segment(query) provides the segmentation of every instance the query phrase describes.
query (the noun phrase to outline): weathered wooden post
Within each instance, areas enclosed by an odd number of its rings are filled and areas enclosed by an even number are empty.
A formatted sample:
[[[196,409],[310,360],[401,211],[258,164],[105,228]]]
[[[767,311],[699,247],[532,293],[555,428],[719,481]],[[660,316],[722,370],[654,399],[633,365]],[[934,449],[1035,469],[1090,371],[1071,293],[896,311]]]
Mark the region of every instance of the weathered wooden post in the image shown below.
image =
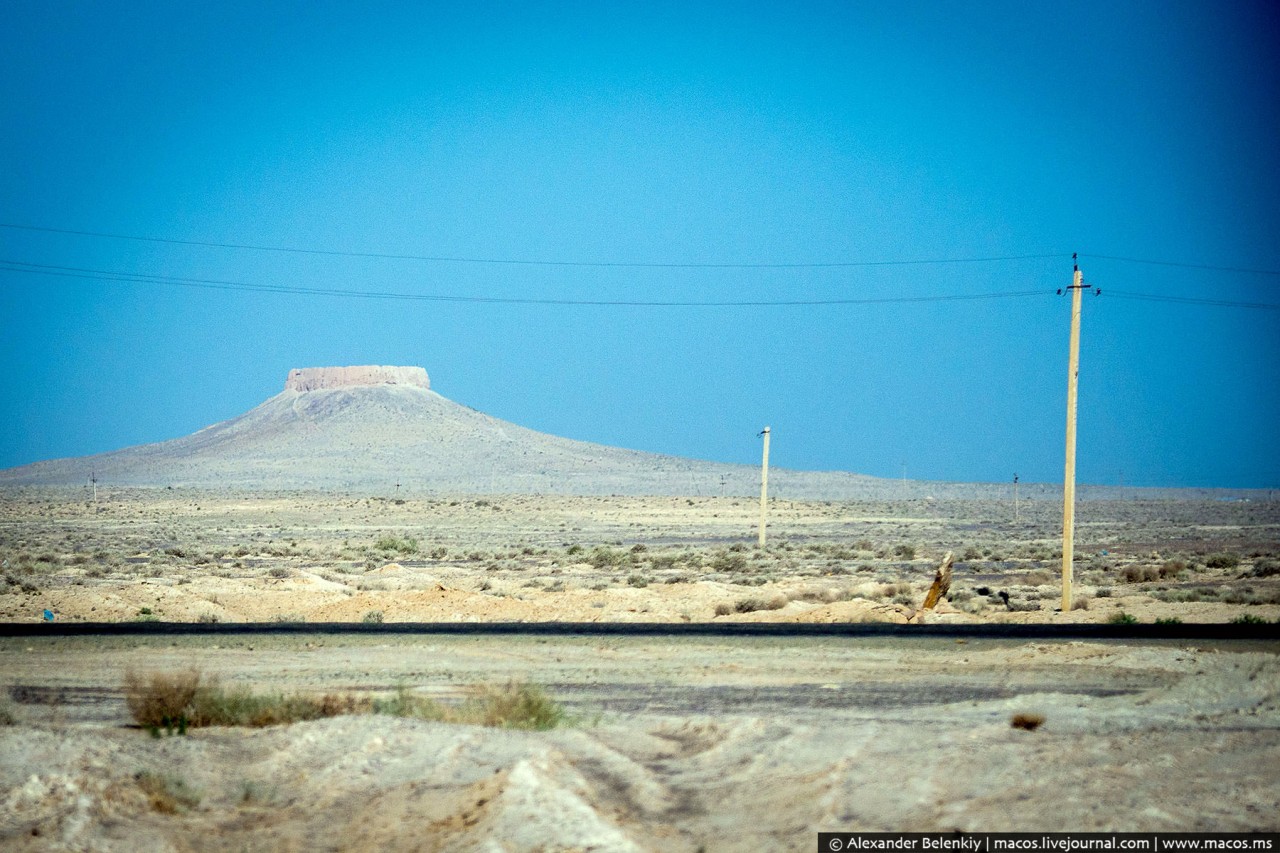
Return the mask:
[[[768,467],[770,438],[771,430],[767,425],[760,433],[763,437],[763,449],[759,527],[758,538],[758,545],[763,548],[766,542],[767,503],[768,487]]]

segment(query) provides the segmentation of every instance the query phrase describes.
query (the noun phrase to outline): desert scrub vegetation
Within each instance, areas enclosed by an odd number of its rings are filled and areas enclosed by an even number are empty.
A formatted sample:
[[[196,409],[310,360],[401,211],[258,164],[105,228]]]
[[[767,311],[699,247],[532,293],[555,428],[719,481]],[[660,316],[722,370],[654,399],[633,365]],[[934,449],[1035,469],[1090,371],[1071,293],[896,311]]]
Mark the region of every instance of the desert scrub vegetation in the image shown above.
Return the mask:
[[[419,552],[419,544],[417,540],[409,537],[399,538],[392,536],[383,536],[376,541],[373,549],[377,551],[398,553],[404,555],[411,555]]]
[[[459,705],[447,704],[414,694],[403,686],[389,699],[330,693],[319,696],[301,694],[259,693],[243,687],[224,688],[216,678],[207,678],[197,670],[141,674],[131,670],[126,672],[123,686],[127,706],[136,724],[154,733],[184,734],[189,728],[213,726],[264,727],[352,714],[383,714],[449,723],[547,731],[566,720],[564,709],[536,685],[513,681],[500,685],[479,685],[468,688],[466,697]]]
[[[763,598],[750,597],[738,600],[733,607],[734,612],[741,613],[747,613],[765,610],[776,610],[781,609],[789,603],[789,599],[783,595],[777,595],[767,599]]]
[[[601,570],[628,567],[638,562],[638,552],[627,551],[613,548],[607,545],[601,545],[592,550],[587,560],[594,569]]]
[[[719,572],[737,572],[744,571],[747,567],[747,560],[744,554],[739,552],[721,551],[712,557],[707,565],[711,570]]]
[[[202,796],[184,780],[175,775],[144,770],[135,774],[134,781],[146,796],[151,806],[155,811],[166,814],[173,814],[198,806]]]

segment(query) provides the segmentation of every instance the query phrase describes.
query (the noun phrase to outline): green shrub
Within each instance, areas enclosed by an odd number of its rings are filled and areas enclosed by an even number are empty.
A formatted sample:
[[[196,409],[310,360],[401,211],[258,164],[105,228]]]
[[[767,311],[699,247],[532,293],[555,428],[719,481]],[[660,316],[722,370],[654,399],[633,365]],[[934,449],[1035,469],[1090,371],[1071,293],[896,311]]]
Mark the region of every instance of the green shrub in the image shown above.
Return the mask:
[[[602,545],[593,549],[588,559],[589,563],[597,570],[601,570],[629,565],[635,560],[635,556],[629,552],[618,550]]]
[[[1240,559],[1237,554],[1229,552],[1220,552],[1212,554],[1205,558],[1205,566],[1209,568],[1234,568],[1239,565]]]
[[[362,621],[363,624],[382,624],[384,620],[384,613],[380,610],[371,610],[364,614]]]
[[[1138,623],[1138,619],[1134,616],[1123,611],[1119,611],[1107,620],[1109,624],[1126,625]]]
[[[913,560],[917,554],[914,546],[906,544],[900,544],[894,548],[894,554],[899,557],[906,560]]]
[[[1265,624],[1266,620],[1252,614],[1243,614],[1230,620],[1230,624]]]
[[[747,566],[747,559],[743,553],[725,552],[722,551],[714,556],[710,561],[709,566],[712,570],[720,572],[736,572],[745,570]]]
[[[405,538],[399,538],[391,536],[385,536],[378,539],[374,545],[374,549],[380,551],[395,552],[405,555],[409,555],[417,553],[419,549],[419,545],[416,539],[407,537]]]
[[[1251,570],[1243,576],[1260,578],[1280,575],[1280,560],[1274,559],[1264,559],[1256,562]]]

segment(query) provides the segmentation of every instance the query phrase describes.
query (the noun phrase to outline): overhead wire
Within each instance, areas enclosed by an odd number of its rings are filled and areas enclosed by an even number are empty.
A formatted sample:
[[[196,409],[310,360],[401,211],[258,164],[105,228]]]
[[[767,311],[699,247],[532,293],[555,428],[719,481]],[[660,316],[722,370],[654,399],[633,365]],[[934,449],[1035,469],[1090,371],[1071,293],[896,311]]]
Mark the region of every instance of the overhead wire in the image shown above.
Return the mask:
[[[168,285],[197,288],[353,298],[507,304],[657,307],[744,307],[858,305],[979,300],[1043,295],[1047,290],[1030,290],[914,296],[773,300],[627,300],[473,296],[282,285],[170,276],[0,260],[0,270],[49,276]],[[808,269],[940,265],[1004,262],[1065,257],[1065,254],[1041,253],[1000,256],[806,262],[730,262],[724,263],[555,260],[422,255],[251,244],[145,236],[0,222],[0,229],[7,229],[153,243],[311,255],[434,262],[560,267],[679,269]],[[1107,293],[1120,299],[1264,310],[1280,310],[1280,304],[1131,292],[1108,288]],[[1280,275],[1280,270],[1204,264],[1080,252],[1079,257],[1243,274]]]
[[[1280,270],[1272,269],[1226,266],[1166,260],[1147,259],[1121,256],[1117,256],[1079,252],[1080,258],[1091,258],[1143,264],[1185,268],[1219,272],[1227,272],[1276,276],[1280,276]]]
[[[90,230],[61,228],[14,223],[0,223],[3,229],[185,246],[326,256],[447,263],[565,267],[682,269],[806,269],[987,263],[1042,259],[1065,258],[1067,253],[1035,253],[1012,255],[907,259],[849,260],[805,262],[660,262],[605,260],[505,258],[401,253],[365,250],[347,250],[149,236]],[[1085,252],[1079,252],[1080,257],[1121,262],[1257,275],[1280,276],[1280,269],[1233,266]]]
[[[885,297],[775,300],[622,300],[473,296],[327,288],[240,282],[217,279],[194,278],[136,273],[0,260],[0,270],[12,272],[94,280],[154,284],[220,290],[375,299],[467,303],[626,307],[767,307],[862,305],[964,301],[1051,295],[1047,288],[1017,291]]]
[[[1266,310],[1280,310],[1280,304],[1274,303],[1263,303],[1216,299],[1211,299],[1160,294],[1138,293],[1108,288],[1103,292],[1108,296],[1124,299],[1194,305],[1198,305]]]
[[[340,257],[448,263],[564,267],[677,269],[806,269],[989,263],[1066,257],[1065,253],[1046,253],[1000,256],[809,262],[667,262],[560,260],[432,255],[313,248],[183,239],[44,227],[0,222],[0,228],[39,232],[175,245]]]

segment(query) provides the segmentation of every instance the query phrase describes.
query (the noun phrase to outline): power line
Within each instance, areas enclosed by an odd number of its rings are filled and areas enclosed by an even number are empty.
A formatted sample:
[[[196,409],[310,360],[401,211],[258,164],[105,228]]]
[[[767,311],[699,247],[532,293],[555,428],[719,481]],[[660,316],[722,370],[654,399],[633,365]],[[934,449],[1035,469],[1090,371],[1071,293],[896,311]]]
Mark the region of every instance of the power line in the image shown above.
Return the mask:
[[[888,304],[966,301],[1051,295],[1048,289],[981,293],[842,299],[778,300],[597,300],[445,295],[265,284],[123,272],[0,260],[0,271],[104,281],[153,284],[218,290],[373,299],[466,303],[625,307],[791,307]]]
[[[1106,296],[1124,299],[1182,304],[1241,308],[1264,310],[1280,310],[1280,304],[1270,303],[1261,303],[1176,296],[1157,294],[1136,293],[1108,288],[1104,291]]]
[[[558,260],[456,256],[327,249],[170,238],[28,225],[15,223],[0,223],[0,228],[16,230],[185,246],[328,256],[447,263],[534,266],[612,268],[701,269],[801,269],[990,263],[1043,259],[1065,258],[1065,253],[1037,253],[999,256],[812,262],[662,262]],[[1280,270],[1088,253],[1078,253],[1082,257],[1133,263],[1237,273],[1280,276]]]
[[[249,244],[130,235],[114,233],[44,227],[0,222],[0,228],[121,240],[189,246],[327,256],[448,263],[534,266],[608,268],[707,269],[791,269],[960,264],[1003,262],[1034,259],[1065,258],[1063,253],[1048,253],[1002,256],[923,259],[816,262],[808,263],[732,262],[726,263],[597,261],[567,260],[511,259],[477,257],[420,255],[366,251],[353,251]]]
[[[1079,253],[1082,258],[1084,257],[1134,263],[1215,271],[1280,276],[1280,270],[1215,265],[1196,263],[1117,256],[1086,253]]]

